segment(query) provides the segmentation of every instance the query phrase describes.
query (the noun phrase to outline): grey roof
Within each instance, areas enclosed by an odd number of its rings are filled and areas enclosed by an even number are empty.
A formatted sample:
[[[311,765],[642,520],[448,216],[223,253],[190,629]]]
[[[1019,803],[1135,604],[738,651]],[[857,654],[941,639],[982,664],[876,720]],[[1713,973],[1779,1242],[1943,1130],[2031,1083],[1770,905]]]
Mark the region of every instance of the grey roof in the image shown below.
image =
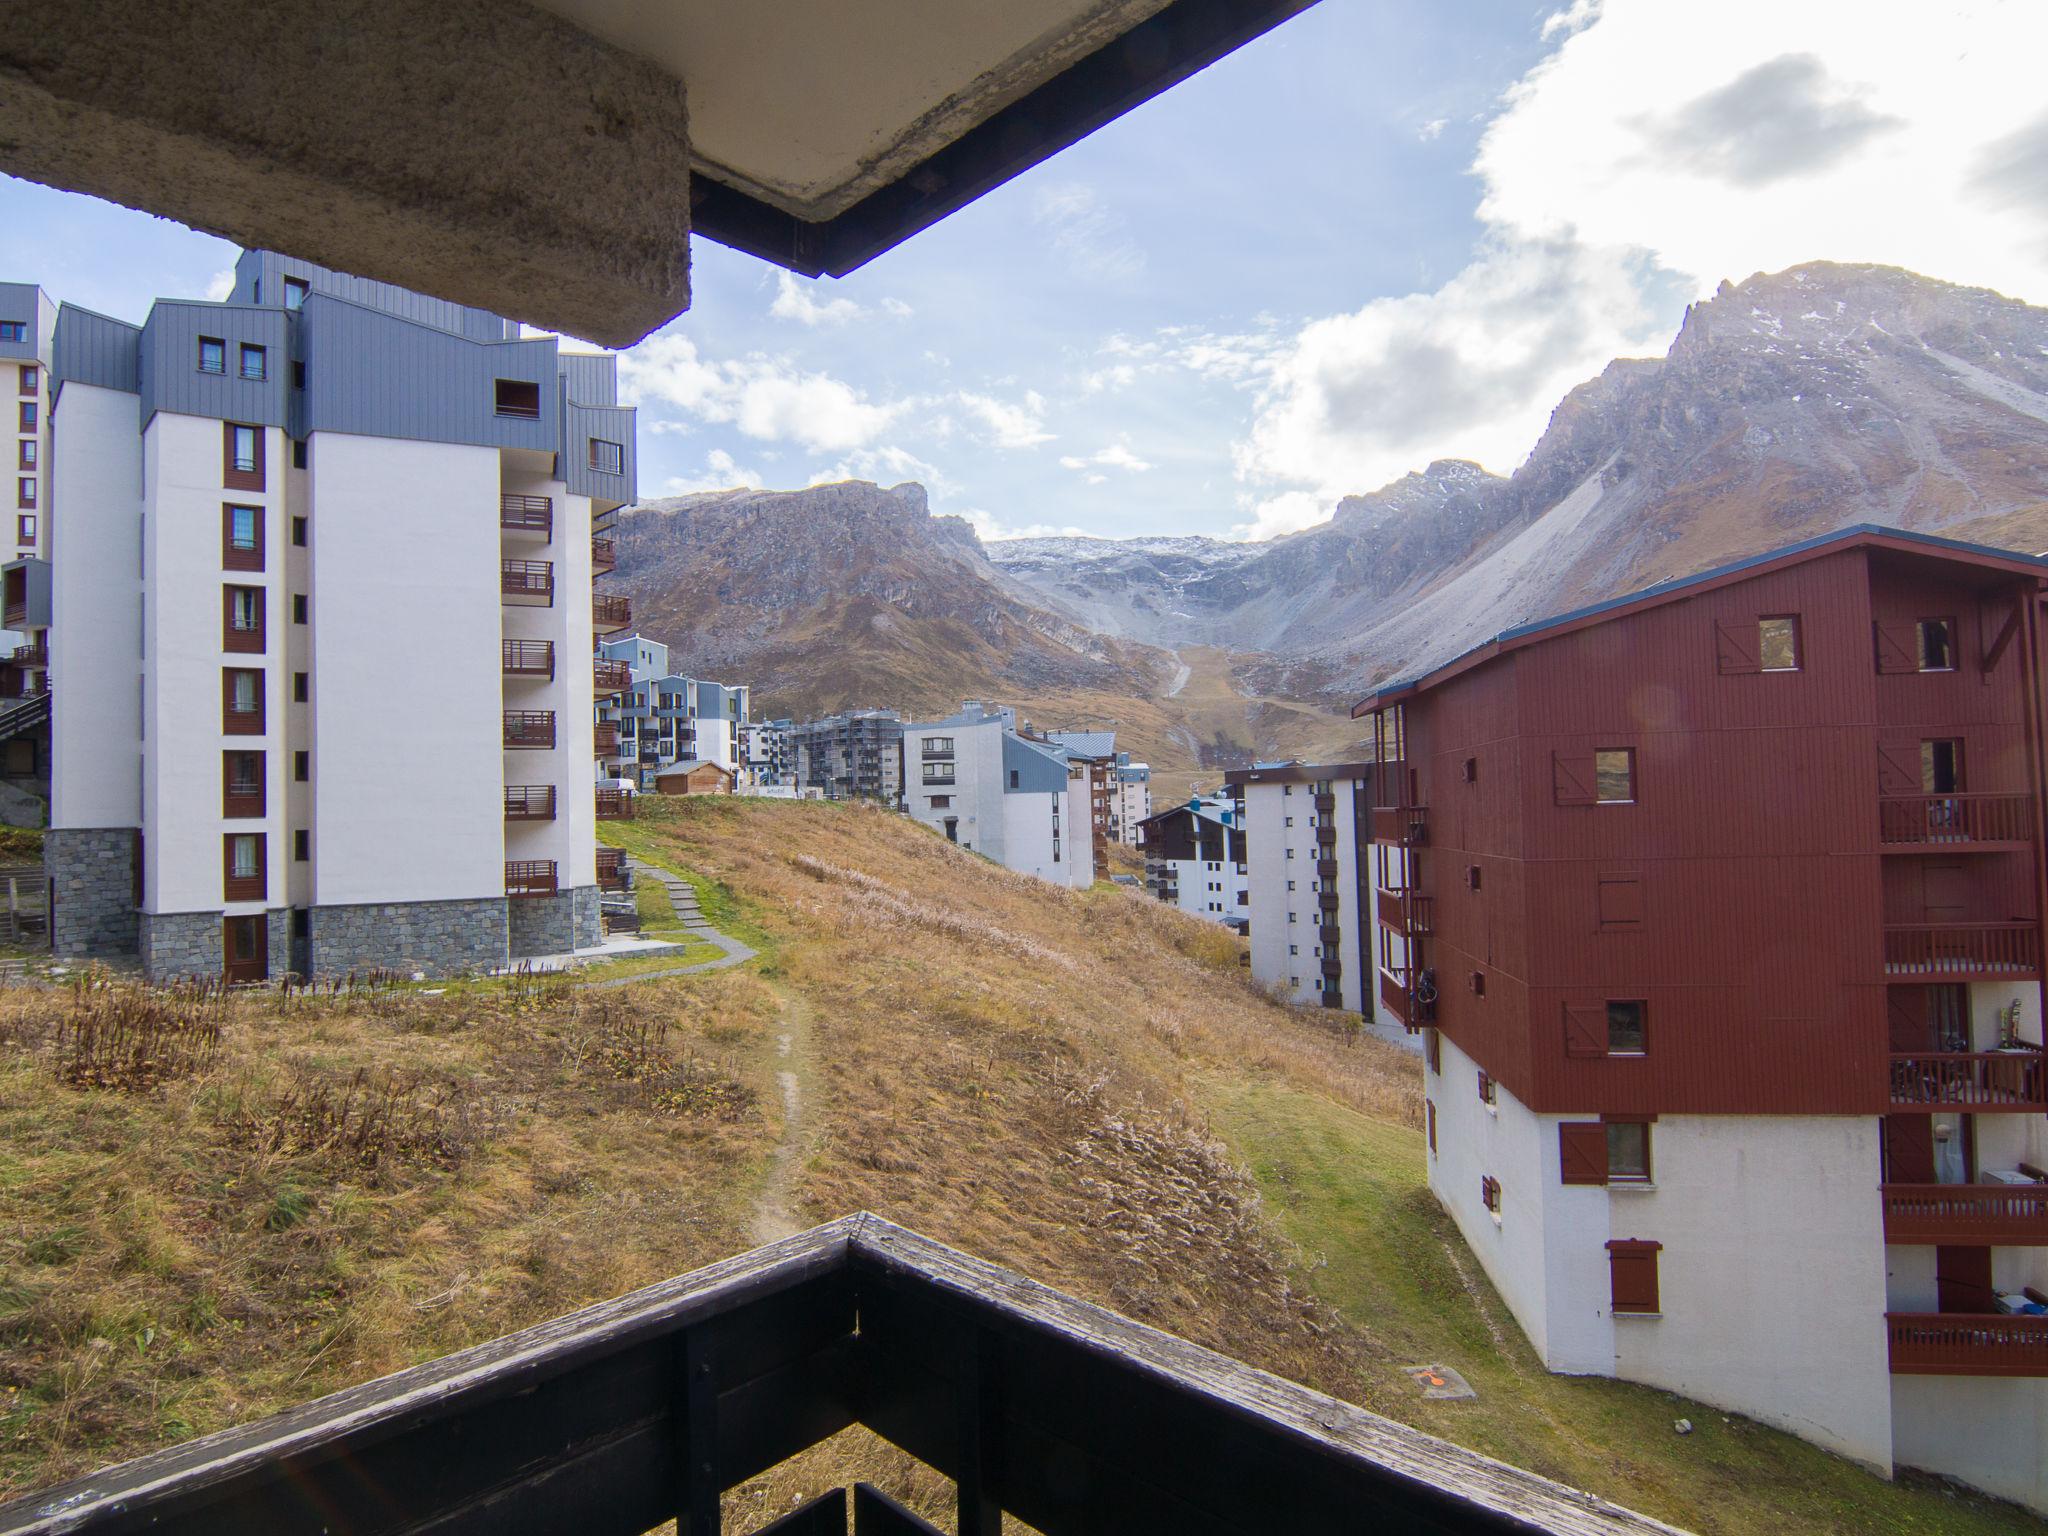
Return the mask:
[[[679,759],[658,771],[656,777],[663,777],[673,773],[688,773],[704,767],[716,768],[721,772],[729,773],[732,771],[720,764],[700,758]]]
[[[1050,740],[1078,755],[1093,758],[1112,758],[1115,754],[1115,731],[1052,731],[1047,733]]]

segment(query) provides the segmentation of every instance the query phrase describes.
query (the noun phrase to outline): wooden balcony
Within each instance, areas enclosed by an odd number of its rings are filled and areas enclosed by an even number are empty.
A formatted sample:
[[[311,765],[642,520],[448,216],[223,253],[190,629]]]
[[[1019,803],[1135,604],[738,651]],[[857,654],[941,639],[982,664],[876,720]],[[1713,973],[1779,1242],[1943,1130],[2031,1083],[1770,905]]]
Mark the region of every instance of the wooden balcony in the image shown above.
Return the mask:
[[[605,756],[616,754],[619,750],[620,740],[618,725],[610,722],[598,722],[593,727],[593,741],[594,755]]]
[[[1429,936],[1433,931],[1433,898],[1413,893],[1398,892],[1382,889],[1376,892],[1376,917],[1381,924],[1398,934],[1412,937]]]
[[[508,897],[528,897],[551,896],[558,893],[557,864],[555,860],[519,860],[505,862],[506,893]]]
[[[1419,847],[1427,844],[1427,812],[1425,806],[1405,807],[1374,807],[1371,814],[1371,841],[1405,847]]]
[[[1883,930],[1885,976],[1890,979],[1917,979],[1931,981],[1962,981],[1982,979],[2034,979],[2040,975],[2039,926],[2030,920],[1983,923],[1889,925]]]
[[[1324,882],[1328,882],[1336,880],[1339,874],[1339,867],[1338,860],[1333,857],[1318,858],[1316,869],[1317,877]]]
[[[634,801],[636,797],[619,788],[598,787],[595,792],[595,808],[597,820],[633,819],[634,814]]]
[[[508,749],[552,749],[556,743],[556,719],[554,711],[503,711],[504,747]]]
[[[1888,1313],[1886,1317],[1891,1371],[1896,1374],[2002,1377],[2048,1377],[2048,1316],[2010,1316],[1969,1313]]]
[[[502,644],[502,670],[505,675],[551,680],[554,676],[554,646],[552,641],[503,639]]]
[[[626,889],[625,856],[623,850],[601,847],[596,850],[596,871],[600,889],[619,891]]]
[[[616,694],[624,691],[632,686],[632,670],[629,662],[597,657],[593,662],[595,691],[600,694]]]
[[[1944,852],[1969,851],[1994,852],[2024,850],[2033,840],[2031,796],[2023,793],[1886,796],[1879,798],[1880,841],[1887,852],[1923,851]]]
[[[598,633],[610,633],[630,628],[632,621],[630,598],[620,594],[593,594],[592,601],[593,630]]]
[[[2018,1185],[1980,1184],[1884,1184],[1882,1188],[1885,1239],[1887,1243],[2030,1246],[2048,1245],[2048,1184]]]
[[[1412,967],[1380,968],[1380,999],[1394,1016],[1411,1032],[1436,1021],[1436,1003],[1433,991],[1417,987],[1423,975],[1420,968]]]
[[[46,632],[39,634],[28,643],[15,647],[8,658],[14,666],[29,668],[47,668],[49,660]]]
[[[1320,815],[1328,816],[1334,814],[1335,806],[1335,796],[1334,791],[1316,793],[1313,798],[1314,809]]]
[[[553,785],[517,786],[507,785],[504,790],[504,819],[509,822],[538,821],[553,821],[556,817],[556,789]]]
[[[2048,1059],[2035,1047],[1972,1053],[1894,1053],[1890,1061],[1890,1102],[1893,1109],[1988,1111],[2048,1111]]]
[[[612,538],[593,537],[591,543],[591,562],[593,575],[609,573],[616,568],[617,540]]]
[[[501,559],[501,593],[504,598],[535,605],[551,605],[554,591],[553,566],[551,562],[510,559]]]
[[[544,496],[501,494],[501,530],[549,538],[552,534],[552,498]]]

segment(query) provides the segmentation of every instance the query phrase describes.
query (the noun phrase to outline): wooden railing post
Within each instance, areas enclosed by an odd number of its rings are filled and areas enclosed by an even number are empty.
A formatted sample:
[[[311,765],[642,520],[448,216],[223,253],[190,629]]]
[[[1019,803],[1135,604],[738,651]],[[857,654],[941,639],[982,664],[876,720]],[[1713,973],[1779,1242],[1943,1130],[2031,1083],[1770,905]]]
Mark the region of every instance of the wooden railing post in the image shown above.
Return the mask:
[[[1001,1405],[998,1357],[995,1340],[985,1329],[972,1330],[961,1358],[961,1371],[957,1386],[957,1418],[960,1440],[957,1488],[957,1536],[1001,1536],[1003,1521],[1002,1509],[987,1488],[1000,1456]]]
[[[703,1327],[686,1328],[676,1349],[683,1387],[678,1405],[681,1421],[675,1460],[678,1486],[674,1492],[678,1536],[719,1536],[721,1526],[720,1489],[717,1468],[716,1386],[713,1361]]]

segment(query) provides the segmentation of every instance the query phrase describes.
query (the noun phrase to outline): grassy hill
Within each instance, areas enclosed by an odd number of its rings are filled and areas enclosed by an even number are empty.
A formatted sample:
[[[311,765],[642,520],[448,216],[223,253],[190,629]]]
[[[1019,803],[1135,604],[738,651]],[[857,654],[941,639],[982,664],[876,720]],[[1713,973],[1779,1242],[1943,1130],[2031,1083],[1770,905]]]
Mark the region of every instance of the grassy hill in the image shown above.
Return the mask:
[[[1004,872],[893,815],[853,806],[697,800],[654,803],[604,835],[695,877],[706,914],[763,951],[748,968],[598,990],[535,982],[220,1001],[123,991],[0,992],[0,1484],[14,1491],[354,1382],[705,1262],[777,1232],[862,1208],[1385,1413],[1704,1532],[1992,1532],[2039,1528],[2012,1509],[1923,1485],[1891,1485],[1791,1438],[1656,1391],[1545,1374],[1421,1181],[1418,1070],[1409,1056],[1273,1002],[1248,984],[1233,937],[1120,888],[1068,894]],[[799,1492],[859,1472],[936,1511],[941,1492],[902,1455],[852,1431],[729,1496],[734,1530],[755,1530]],[[1457,1366],[1481,1393],[1472,1403],[1424,1403],[1399,1368],[1426,1360]]]

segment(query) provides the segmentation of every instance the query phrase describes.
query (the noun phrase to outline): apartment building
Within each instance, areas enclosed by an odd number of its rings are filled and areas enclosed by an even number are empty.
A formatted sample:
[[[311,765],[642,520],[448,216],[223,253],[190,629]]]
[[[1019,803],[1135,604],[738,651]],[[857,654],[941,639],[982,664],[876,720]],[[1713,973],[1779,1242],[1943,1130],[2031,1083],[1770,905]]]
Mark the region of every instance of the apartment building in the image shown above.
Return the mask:
[[[766,789],[794,788],[796,781],[795,755],[791,741],[792,722],[786,719],[771,721],[749,721],[740,726],[740,779],[748,787]]]
[[[11,446],[14,509],[0,536],[0,700],[0,780],[38,794],[47,794],[49,769],[48,634],[50,607],[48,544],[50,380],[57,306],[39,286],[0,282],[0,407],[13,415],[7,438]]]
[[[1425,1038],[1429,1180],[1549,1367],[1645,1382],[1753,1416],[1880,1468],[1923,1467],[2048,1510],[2048,1316],[2028,1315],[2048,1292],[2048,1061],[2041,1049],[2044,563],[2026,555],[1864,526],[1521,628],[1426,674],[1383,686],[1357,708],[1375,723],[1374,855],[1383,1003]]]
[[[1138,823],[1140,844],[1145,858],[1145,887],[1155,898],[1190,913],[1244,930],[1250,919],[1247,838],[1238,802],[1229,795],[1197,796],[1186,803],[1149,816]]]
[[[53,802],[45,854],[59,954],[138,954],[148,976],[223,975],[232,981],[389,968],[445,974],[594,944],[599,937],[593,638],[629,626],[628,599],[591,590],[611,559],[605,526],[635,491],[634,411],[617,405],[613,358],[571,354],[494,316],[263,251],[246,252],[226,302],[159,300],[140,325],[62,305],[53,324],[49,514],[63,524],[52,567]]]
[[[1133,849],[1140,844],[1140,826],[1152,813],[1149,764],[1133,760],[1130,753],[1119,751],[1115,757],[1110,815],[1111,839]]]
[[[1117,839],[1113,822],[1117,798],[1115,731],[1049,731],[1042,738],[1066,752],[1075,784],[1076,803],[1088,806],[1096,864],[1106,861],[1108,844]]]
[[[704,761],[735,775],[739,766],[740,736],[749,707],[749,689],[683,677],[671,672],[668,647],[635,634],[600,643],[598,665],[600,684],[597,750],[608,775],[641,788],[652,788],[655,777],[679,762]]]
[[[1013,710],[971,702],[949,720],[903,726],[904,808],[912,817],[958,843],[1016,871],[1082,890],[1095,879],[1094,848],[1085,801],[1079,797],[1071,763],[1061,748],[1020,734]]]
[[[1252,973],[1261,985],[1282,989],[1293,1002],[1346,1010],[1372,1018],[1376,963],[1370,899],[1369,815],[1373,765],[1365,762],[1321,764],[1261,763],[1226,773],[1226,786],[1240,803],[1249,859],[1248,880]]]
[[[790,725],[787,734],[797,789],[815,790],[828,799],[872,798],[892,807],[901,803],[903,788],[903,720],[895,709],[860,709]]]

